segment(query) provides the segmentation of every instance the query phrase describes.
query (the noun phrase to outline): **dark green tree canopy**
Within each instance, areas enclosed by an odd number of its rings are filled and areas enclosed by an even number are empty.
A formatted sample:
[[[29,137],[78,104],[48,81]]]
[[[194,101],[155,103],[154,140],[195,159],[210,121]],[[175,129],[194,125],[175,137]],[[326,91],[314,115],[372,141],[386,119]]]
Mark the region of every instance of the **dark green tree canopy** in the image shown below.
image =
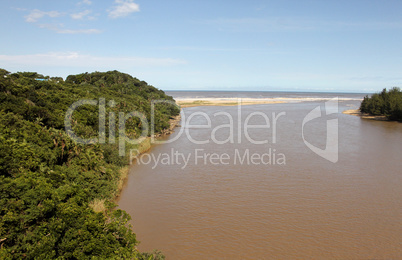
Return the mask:
[[[109,143],[84,145],[74,142],[64,130],[64,117],[69,106],[75,102],[82,99],[114,101],[116,106],[107,108],[105,122],[109,120],[109,113],[140,111],[149,119],[151,111],[150,101],[154,99],[174,100],[162,91],[126,74],[115,71],[87,73],[68,76],[65,82],[61,77],[46,77],[34,72],[11,73],[0,68],[0,259],[164,259],[160,253],[140,253],[136,248],[138,242],[128,223],[130,216],[122,210],[115,210],[112,202],[116,195],[120,179],[120,170],[127,162],[127,157],[118,157],[118,145]],[[99,106],[82,106],[74,112],[72,120],[74,132],[83,137],[97,136],[99,132]],[[179,113],[177,107],[163,103],[156,106],[156,132],[160,131],[169,126],[169,119]],[[135,137],[139,135],[141,127],[138,119],[127,120],[127,134]],[[106,208],[98,213],[92,205],[97,201],[102,201]],[[42,81],[37,79],[50,79]]]
[[[402,93],[399,87],[394,87],[388,91],[384,88],[382,92],[374,94],[370,97],[368,96],[364,97],[360,107],[361,112],[370,114],[375,115],[383,115],[387,116],[391,120],[402,121]]]

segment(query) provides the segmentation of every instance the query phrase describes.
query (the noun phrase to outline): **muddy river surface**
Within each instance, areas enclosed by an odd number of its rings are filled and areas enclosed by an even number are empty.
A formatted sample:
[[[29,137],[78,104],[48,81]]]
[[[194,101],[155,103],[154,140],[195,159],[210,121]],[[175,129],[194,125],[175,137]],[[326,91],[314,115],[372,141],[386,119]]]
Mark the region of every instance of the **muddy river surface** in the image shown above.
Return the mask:
[[[292,93],[289,103],[241,106],[216,106],[183,108],[181,125],[172,135],[162,140],[167,143],[156,145],[133,164],[125,187],[118,202],[119,207],[127,211],[133,218],[131,222],[140,244],[139,249],[143,251],[161,250],[168,259],[386,259],[402,259],[402,123],[361,119],[356,116],[341,114],[344,109],[358,108],[362,94],[302,94]],[[174,97],[193,97],[197,95],[220,97],[229,93],[189,93],[173,92]],[[259,93],[241,93],[239,97],[252,97]],[[286,98],[286,94],[275,93],[270,98]],[[330,98],[339,97],[338,102]]]

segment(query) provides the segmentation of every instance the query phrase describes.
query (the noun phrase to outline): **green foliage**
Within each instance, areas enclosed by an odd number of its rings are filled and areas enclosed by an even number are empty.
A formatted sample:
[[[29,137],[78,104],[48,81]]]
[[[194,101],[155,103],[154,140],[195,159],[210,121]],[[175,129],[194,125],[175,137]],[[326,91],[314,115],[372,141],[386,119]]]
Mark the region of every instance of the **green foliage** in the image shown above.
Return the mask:
[[[156,250],[155,250],[152,252],[143,253],[139,258],[141,260],[164,260],[165,258],[165,257],[160,251]]]
[[[371,97],[366,96],[363,100],[360,107],[360,111],[364,113],[368,113],[374,115],[383,115],[387,116],[391,120],[402,121],[402,93],[400,88],[395,87],[388,91],[385,89],[380,93],[373,94]]]
[[[165,259],[160,252],[146,253],[139,253],[136,247],[138,242],[128,223],[130,217],[125,211],[113,209],[117,206],[111,203],[116,194],[120,180],[119,169],[127,163],[127,157],[118,156],[118,138],[115,144],[95,144],[85,145],[74,142],[64,130],[64,115],[71,104],[81,99],[98,99],[115,100],[116,106],[106,108],[107,112],[123,112],[140,111],[150,118],[150,100],[155,99],[174,100],[161,91],[128,75],[116,71],[103,73],[97,72],[69,76],[65,82],[58,78],[52,78],[48,81],[38,81],[39,74],[26,72],[10,74],[7,70],[0,70],[0,259]],[[84,137],[98,135],[98,106],[82,106],[74,112],[72,120],[75,132]],[[158,104],[155,111],[157,124],[156,131],[160,131],[168,125],[168,119],[179,112],[174,106],[163,104]],[[128,133],[134,137],[139,135],[140,129],[139,120],[127,121]],[[107,211],[98,213],[89,206],[95,199],[106,200]]]

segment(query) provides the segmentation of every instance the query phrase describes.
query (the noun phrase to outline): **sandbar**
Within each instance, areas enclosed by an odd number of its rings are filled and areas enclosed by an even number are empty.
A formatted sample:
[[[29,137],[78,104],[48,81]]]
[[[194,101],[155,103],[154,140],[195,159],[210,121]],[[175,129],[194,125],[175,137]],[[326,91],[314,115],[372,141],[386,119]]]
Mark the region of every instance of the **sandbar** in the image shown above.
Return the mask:
[[[355,116],[359,116],[364,119],[378,120],[381,121],[388,121],[389,119],[385,116],[376,116],[360,112],[360,110],[358,109],[349,109],[351,110],[346,110],[341,113]]]
[[[184,98],[182,99],[178,98],[175,102],[183,108],[187,107],[206,106],[229,106],[246,105],[265,104],[269,104],[286,103],[282,100],[276,100],[272,98],[240,98],[200,98],[202,99],[194,98]]]

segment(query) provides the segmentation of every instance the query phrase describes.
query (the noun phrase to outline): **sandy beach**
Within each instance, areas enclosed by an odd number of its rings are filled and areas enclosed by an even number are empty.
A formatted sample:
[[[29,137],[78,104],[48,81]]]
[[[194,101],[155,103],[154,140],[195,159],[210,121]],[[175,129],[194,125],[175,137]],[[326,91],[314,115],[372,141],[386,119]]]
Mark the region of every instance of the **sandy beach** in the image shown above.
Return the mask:
[[[385,116],[375,116],[363,113],[360,112],[359,109],[349,109],[351,110],[347,110],[343,111],[343,114],[346,114],[355,116],[359,116],[364,119],[378,120],[381,121],[388,121],[387,117]]]
[[[187,107],[204,106],[228,106],[247,105],[264,104],[268,104],[285,103],[285,101],[279,100],[275,100],[271,98],[241,98],[243,99],[235,98],[200,98],[202,99],[196,98],[186,98],[180,99],[176,99],[176,103],[182,107],[183,108]]]
[[[235,97],[221,98],[212,98],[208,97],[194,98],[185,98],[176,98],[176,103],[183,108],[187,107],[204,106],[231,106],[244,105],[267,104],[290,103],[308,102],[309,101],[313,102],[318,101],[327,101],[332,99],[328,97],[283,97],[261,98],[239,98]],[[353,99],[347,98],[340,98],[339,101],[348,101]]]

